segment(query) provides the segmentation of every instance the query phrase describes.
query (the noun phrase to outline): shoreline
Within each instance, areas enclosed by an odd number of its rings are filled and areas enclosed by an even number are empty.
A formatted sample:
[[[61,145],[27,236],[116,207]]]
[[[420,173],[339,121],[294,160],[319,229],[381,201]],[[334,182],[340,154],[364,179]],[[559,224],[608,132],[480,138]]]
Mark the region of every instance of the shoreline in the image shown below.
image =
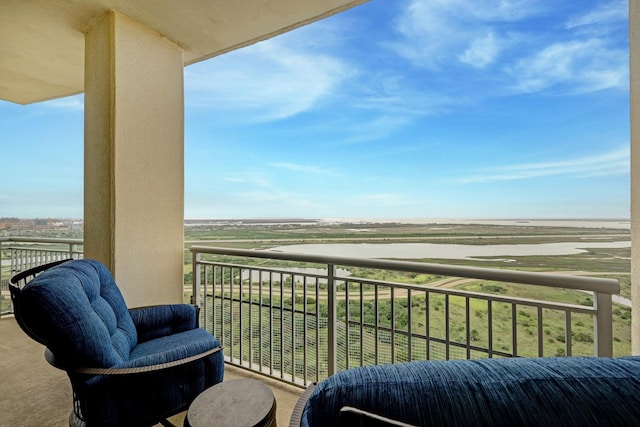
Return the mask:
[[[412,218],[390,217],[386,218],[364,217],[333,217],[311,218],[289,217],[272,218],[249,217],[245,218],[218,218],[184,219],[185,228],[206,225],[317,225],[378,224],[453,225],[481,225],[545,227],[590,228],[625,229],[630,231],[631,225],[630,219],[602,218],[584,219],[562,218],[532,219],[523,218],[511,219],[433,218]]]

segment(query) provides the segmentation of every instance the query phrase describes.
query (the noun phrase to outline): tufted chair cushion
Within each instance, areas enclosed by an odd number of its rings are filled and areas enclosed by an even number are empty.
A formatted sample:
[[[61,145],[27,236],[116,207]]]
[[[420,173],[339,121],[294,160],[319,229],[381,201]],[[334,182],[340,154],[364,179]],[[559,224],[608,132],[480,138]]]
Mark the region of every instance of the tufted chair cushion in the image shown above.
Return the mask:
[[[22,309],[31,313],[25,320],[29,329],[54,353],[61,364],[68,366],[89,366],[105,368],[121,365],[129,360],[131,351],[136,345],[138,340],[136,329],[123,298],[110,273],[100,262],[88,260],[69,262],[44,272],[31,281],[23,288],[21,296]]]
[[[569,426],[640,426],[640,357],[614,358],[582,357],[560,357],[556,358],[516,358],[439,361],[418,361],[396,364],[360,367],[339,372],[320,382],[310,395],[305,405],[300,426],[305,427],[319,426],[328,427],[340,425],[339,412],[343,406],[353,407],[408,424],[418,426],[467,426],[471,427],[522,426],[564,427]]]

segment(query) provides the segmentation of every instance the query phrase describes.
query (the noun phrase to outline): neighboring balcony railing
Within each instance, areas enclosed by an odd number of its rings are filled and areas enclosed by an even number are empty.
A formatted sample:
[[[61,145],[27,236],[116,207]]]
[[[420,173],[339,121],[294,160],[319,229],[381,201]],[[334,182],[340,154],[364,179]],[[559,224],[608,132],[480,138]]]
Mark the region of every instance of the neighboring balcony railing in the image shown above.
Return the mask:
[[[83,240],[77,239],[39,238],[17,237],[0,237],[0,315],[7,314],[13,312],[9,296],[8,281],[11,276],[27,269],[51,262],[68,258],[78,259],[83,257]]]
[[[201,308],[202,326],[213,333],[222,343],[228,363],[244,367],[296,384],[319,381],[339,370],[357,366],[420,360],[437,360],[529,356],[580,355],[613,356],[612,294],[619,294],[619,282],[611,279],[413,262],[282,253],[270,251],[193,246],[193,299]],[[458,290],[434,285],[456,281],[441,276],[489,281],[483,289],[501,289],[495,282],[585,291],[594,294],[589,304],[566,303]],[[383,280],[385,272],[403,272],[415,277],[431,277],[425,284],[401,283]],[[357,270],[362,277],[353,276],[350,270]],[[554,333],[552,328],[560,328],[561,334]]]

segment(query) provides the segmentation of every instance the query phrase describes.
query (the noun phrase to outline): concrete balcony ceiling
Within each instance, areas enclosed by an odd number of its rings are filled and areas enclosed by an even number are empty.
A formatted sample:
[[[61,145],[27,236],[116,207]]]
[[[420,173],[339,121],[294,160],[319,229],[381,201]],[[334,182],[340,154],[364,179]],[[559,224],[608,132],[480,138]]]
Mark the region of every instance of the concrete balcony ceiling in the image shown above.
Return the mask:
[[[108,10],[116,10],[158,33],[182,47],[184,65],[189,65],[274,36],[362,3],[367,0],[245,0],[239,1],[217,0],[3,0],[0,4],[0,99],[25,104],[77,94],[84,92],[84,35]]]

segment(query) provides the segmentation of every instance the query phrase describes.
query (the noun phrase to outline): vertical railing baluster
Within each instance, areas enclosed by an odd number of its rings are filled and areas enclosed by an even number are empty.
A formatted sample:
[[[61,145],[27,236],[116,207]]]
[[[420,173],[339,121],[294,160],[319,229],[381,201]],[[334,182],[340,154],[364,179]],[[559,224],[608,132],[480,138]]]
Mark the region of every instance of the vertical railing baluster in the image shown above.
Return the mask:
[[[296,297],[295,288],[296,278],[295,274],[292,274],[291,279],[291,316],[291,370],[292,380],[295,379],[296,368],[295,351],[295,337],[296,333],[295,320],[295,295]]]
[[[346,339],[345,339],[346,365],[346,369],[349,369],[350,365],[349,356],[350,358],[350,320],[349,309],[350,304],[349,297],[350,299],[349,290],[349,282],[345,281],[345,333]]]
[[[273,274],[271,271],[269,274],[269,333],[270,331],[269,346],[270,349],[269,354],[269,367],[270,375],[273,376],[274,370],[273,366],[274,364],[274,347],[273,343],[274,339],[273,316],[274,316],[273,309]]]
[[[258,278],[259,282],[258,287],[258,316],[259,344],[258,354],[259,358],[260,368],[261,372],[264,364],[263,353],[263,299],[263,295],[262,270],[260,270],[258,274]]]
[[[337,343],[337,318],[335,275],[335,264],[327,264],[327,281],[328,303],[328,359],[327,363],[328,369],[328,376],[330,376],[337,372],[337,353],[336,349]]]
[[[538,306],[537,309],[538,317],[537,315],[538,321],[537,325],[538,341],[538,357],[543,357],[544,355],[543,329],[543,311],[542,307]]]
[[[450,360],[450,307],[449,294],[445,294],[445,360]]]
[[[413,358],[412,355],[412,314],[412,290],[408,288],[407,293],[407,311],[408,309],[407,317],[408,321],[407,332],[407,360],[411,362]]]
[[[466,339],[466,358],[471,360],[471,333],[470,328],[471,330],[470,313],[470,299],[467,295],[465,298],[465,317]]]
[[[425,334],[426,360],[431,360],[430,343],[431,343],[430,330],[430,312],[431,314],[430,305],[430,292],[425,290]]]
[[[391,345],[391,364],[396,362],[395,346],[396,339],[395,341],[396,336],[395,323],[395,287],[390,287],[391,317],[390,327],[391,335],[390,339]]]
[[[360,352],[359,356],[360,362],[360,366],[364,366],[364,352],[365,354],[364,345],[364,290],[364,286],[362,282],[360,282],[360,294],[359,298],[360,306],[360,334],[359,338],[360,344]]]
[[[517,332],[517,305],[513,302],[511,306],[512,308],[512,353],[514,357],[518,357]]]
[[[315,294],[316,304],[315,308],[316,324],[315,332],[316,342],[315,344],[316,348],[316,358],[315,362],[316,372],[316,382],[319,382],[321,377],[320,374],[321,369],[320,368],[321,341],[320,338],[320,326],[321,321],[320,316],[320,307],[319,280],[316,276],[315,285]]]
[[[220,271],[221,273],[220,284],[221,316],[221,320],[220,324],[221,330],[221,336],[225,342],[221,345],[226,346],[226,326],[227,322],[225,322],[225,313],[227,310],[225,307],[225,291],[224,293],[225,285],[225,271],[229,271],[229,268],[221,267]],[[228,355],[231,356],[231,353]]]
[[[488,328],[488,352],[489,358],[493,358],[493,311],[492,300],[488,299],[487,301],[488,305],[487,306]]]
[[[200,278],[201,266],[199,262],[201,255],[199,254],[193,254],[192,259],[192,304],[196,306],[200,306],[201,304],[200,297],[201,277]]]
[[[566,356],[572,356],[572,330],[571,313],[568,309],[565,312],[565,338]]]
[[[308,367],[308,363],[307,356],[308,358],[307,347],[307,315],[308,311],[307,300],[307,275],[303,275],[303,316],[302,314],[303,321],[303,384],[307,385]]]
[[[249,368],[252,368],[253,364],[253,352],[254,348],[253,343],[253,289],[253,272],[255,271],[251,268],[249,269],[248,286],[248,302],[249,318],[248,322],[249,338],[249,347],[248,354],[249,364]]]
[[[285,366],[284,365],[284,332],[285,328],[284,313],[284,287],[285,275],[281,274],[280,277],[280,287],[279,291],[280,297],[280,340],[279,344],[280,356],[280,368],[279,370],[280,374],[280,378],[283,379],[284,377]]]
[[[204,310],[203,317],[204,321],[205,329],[212,331],[210,332],[215,335],[215,330],[213,326],[214,321],[215,317],[215,304],[213,288],[213,266],[204,266],[204,284],[199,288],[203,289],[198,293],[202,292],[204,296],[202,306],[203,304]],[[210,282],[209,278],[211,274],[212,293],[211,302],[209,305],[208,291],[207,290]],[[211,323],[211,328],[207,329],[207,323],[210,316],[212,320]],[[200,268],[202,269],[202,265]],[[209,312],[211,313],[209,316]]]
[[[230,355],[233,360],[234,357],[234,349],[235,345],[234,338],[234,329],[235,325],[234,316],[234,288],[235,276],[233,266],[230,269],[229,294],[229,304],[230,308],[229,317],[230,344],[229,345]]]
[[[374,353],[375,365],[379,364],[379,338],[380,340],[379,331],[379,288],[376,283],[374,286],[374,330],[375,334],[374,347]]]

